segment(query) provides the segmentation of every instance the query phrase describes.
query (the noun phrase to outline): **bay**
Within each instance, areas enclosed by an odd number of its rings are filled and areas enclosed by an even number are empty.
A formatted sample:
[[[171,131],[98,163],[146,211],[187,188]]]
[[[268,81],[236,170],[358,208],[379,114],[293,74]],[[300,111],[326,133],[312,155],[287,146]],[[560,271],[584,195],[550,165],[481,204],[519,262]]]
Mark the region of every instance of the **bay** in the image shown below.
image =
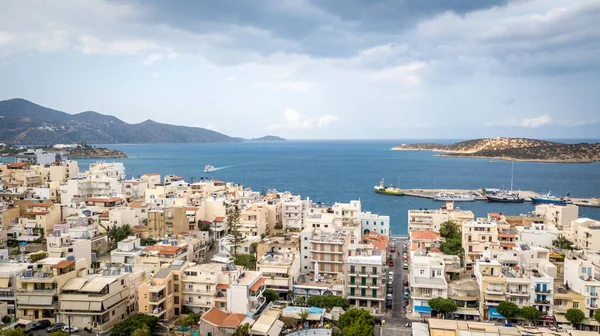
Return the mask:
[[[438,208],[444,203],[426,199],[375,194],[372,188],[384,177],[387,184],[393,184],[405,189],[414,188],[446,188],[451,189],[510,188],[511,162],[480,159],[435,157],[434,153],[426,151],[391,151],[390,148],[403,143],[426,142],[427,140],[379,140],[309,141],[274,141],[252,141],[240,143],[198,144],[140,144],[98,145],[125,152],[130,158],[117,160],[124,163],[129,177],[155,172],[165,175],[171,174],[184,176],[189,183],[190,178],[211,177],[221,180],[239,183],[258,191],[272,189],[291,192],[328,204],[359,199],[362,203],[363,210],[390,216],[392,233],[407,234],[407,210],[423,208],[432,209]],[[550,191],[555,195],[562,196],[569,192],[575,197],[600,197],[600,162],[578,164],[514,162],[514,188],[544,193]],[[502,204],[482,202],[455,203],[460,208],[472,210],[476,216],[485,217],[489,211],[515,215],[534,211],[532,203],[515,204]],[[580,208],[580,217],[600,218],[600,208]],[[218,167],[217,171],[203,174],[203,167],[208,164]],[[86,169],[87,165],[97,160],[79,159],[81,169]]]

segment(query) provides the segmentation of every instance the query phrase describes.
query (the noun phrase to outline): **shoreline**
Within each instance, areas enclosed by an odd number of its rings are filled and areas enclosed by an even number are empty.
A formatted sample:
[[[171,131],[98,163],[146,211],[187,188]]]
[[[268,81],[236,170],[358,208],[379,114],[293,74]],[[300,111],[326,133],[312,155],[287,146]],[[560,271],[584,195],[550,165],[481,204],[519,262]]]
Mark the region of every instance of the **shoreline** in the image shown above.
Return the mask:
[[[457,151],[449,151],[437,149],[404,148],[395,147],[390,150],[397,151],[429,151],[434,153],[438,153],[431,156],[438,157],[470,158],[496,160],[518,162],[525,162],[548,163],[589,163],[600,162],[600,158],[593,160],[588,160],[568,159],[564,160],[556,159],[524,159],[512,157],[500,156],[492,156],[472,155],[477,152]]]

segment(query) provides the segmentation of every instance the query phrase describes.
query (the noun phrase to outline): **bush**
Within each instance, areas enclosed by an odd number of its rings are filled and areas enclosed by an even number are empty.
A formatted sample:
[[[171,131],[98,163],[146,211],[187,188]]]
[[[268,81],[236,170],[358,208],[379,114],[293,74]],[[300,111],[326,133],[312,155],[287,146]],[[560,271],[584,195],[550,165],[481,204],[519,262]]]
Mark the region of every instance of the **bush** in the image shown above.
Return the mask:
[[[6,315],[2,317],[2,323],[6,324],[11,322],[12,320],[10,316]]]
[[[111,332],[110,336],[129,336],[134,333],[138,329],[142,329],[145,324],[150,331],[153,332],[158,322],[158,318],[153,316],[142,314],[137,314],[133,316],[116,324],[113,328]]]
[[[40,251],[40,252],[30,254],[31,263],[32,262],[36,262],[40,260],[44,259],[48,257],[48,253],[44,251]]]
[[[312,296],[308,298],[308,305],[320,308],[330,309],[334,307],[341,307],[345,309],[350,307],[349,301],[343,297],[332,295],[318,295],[316,296]]]
[[[264,290],[262,295],[266,300],[267,303],[278,300],[279,298],[279,294],[275,291],[271,289],[268,289]]]
[[[235,265],[239,265],[244,267],[249,270],[254,270],[256,267],[256,256],[251,254],[239,254],[235,256],[235,260],[234,261]]]
[[[574,326],[581,323],[585,319],[585,315],[584,312],[578,309],[570,308],[572,309],[568,309],[565,315],[565,318]],[[596,313],[594,313],[594,318],[596,318]],[[599,312],[598,310],[595,312]]]
[[[372,315],[368,311],[360,309],[353,308],[340,315],[338,323],[343,331],[343,335],[364,336],[372,336],[374,333],[374,329],[375,321]]]

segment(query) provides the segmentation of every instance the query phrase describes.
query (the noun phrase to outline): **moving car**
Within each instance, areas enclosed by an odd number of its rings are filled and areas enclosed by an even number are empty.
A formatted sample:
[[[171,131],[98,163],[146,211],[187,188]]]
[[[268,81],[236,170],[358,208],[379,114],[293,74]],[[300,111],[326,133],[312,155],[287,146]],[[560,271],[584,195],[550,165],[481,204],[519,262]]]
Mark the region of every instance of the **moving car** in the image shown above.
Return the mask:
[[[404,299],[408,299],[409,298],[409,294],[408,291],[404,291],[403,296]]]
[[[35,321],[33,328],[31,329],[35,330],[39,330],[46,329],[49,327],[51,327],[51,322],[48,320],[41,320],[36,322]]]
[[[389,262],[389,266],[394,266],[394,264],[393,260],[390,260]]]
[[[47,332],[51,332],[59,330],[63,330],[61,329],[66,325],[63,323],[58,323],[52,326],[47,328]]]
[[[391,247],[390,250],[390,252],[394,253],[395,251],[395,247]]]

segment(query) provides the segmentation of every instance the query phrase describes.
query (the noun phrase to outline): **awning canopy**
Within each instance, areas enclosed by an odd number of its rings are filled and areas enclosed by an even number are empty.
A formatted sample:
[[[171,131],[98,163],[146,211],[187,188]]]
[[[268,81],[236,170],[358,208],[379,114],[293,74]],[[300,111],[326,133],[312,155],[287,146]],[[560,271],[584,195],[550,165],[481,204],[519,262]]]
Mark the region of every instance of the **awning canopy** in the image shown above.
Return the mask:
[[[490,318],[503,319],[504,319],[504,316],[498,313],[496,309],[496,307],[491,307],[489,308]]]
[[[83,311],[89,311],[90,303],[89,301],[61,301],[60,308],[62,310]]]
[[[38,235],[23,235],[21,236],[20,236],[15,240],[19,241],[23,241],[28,242],[34,241],[40,238],[40,236]]]
[[[267,334],[269,336],[279,336],[284,326],[284,324],[282,321],[278,320],[277,319],[269,330]]]
[[[429,314],[431,314],[431,308],[428,306],[415,306],[414,308],[415,312]]]
[[[307,320],[312,321],[319,321],[321,320],[321,316],[323,315],[320,314],[309,314],[307,318]]]
[[[0,278],[0,288],[9,288],[9,280],[11,279],[7,278]]]
[[[65,291],[75,291],[80,290],[87,280],[86,278],[72,278],[63,286],[62,290]]]
[[[477,310],[473,309],[474,310],[463,309],[459,309],[455,311],[454,314],[466,315],[473,316],[479,316],[479,312]]]

